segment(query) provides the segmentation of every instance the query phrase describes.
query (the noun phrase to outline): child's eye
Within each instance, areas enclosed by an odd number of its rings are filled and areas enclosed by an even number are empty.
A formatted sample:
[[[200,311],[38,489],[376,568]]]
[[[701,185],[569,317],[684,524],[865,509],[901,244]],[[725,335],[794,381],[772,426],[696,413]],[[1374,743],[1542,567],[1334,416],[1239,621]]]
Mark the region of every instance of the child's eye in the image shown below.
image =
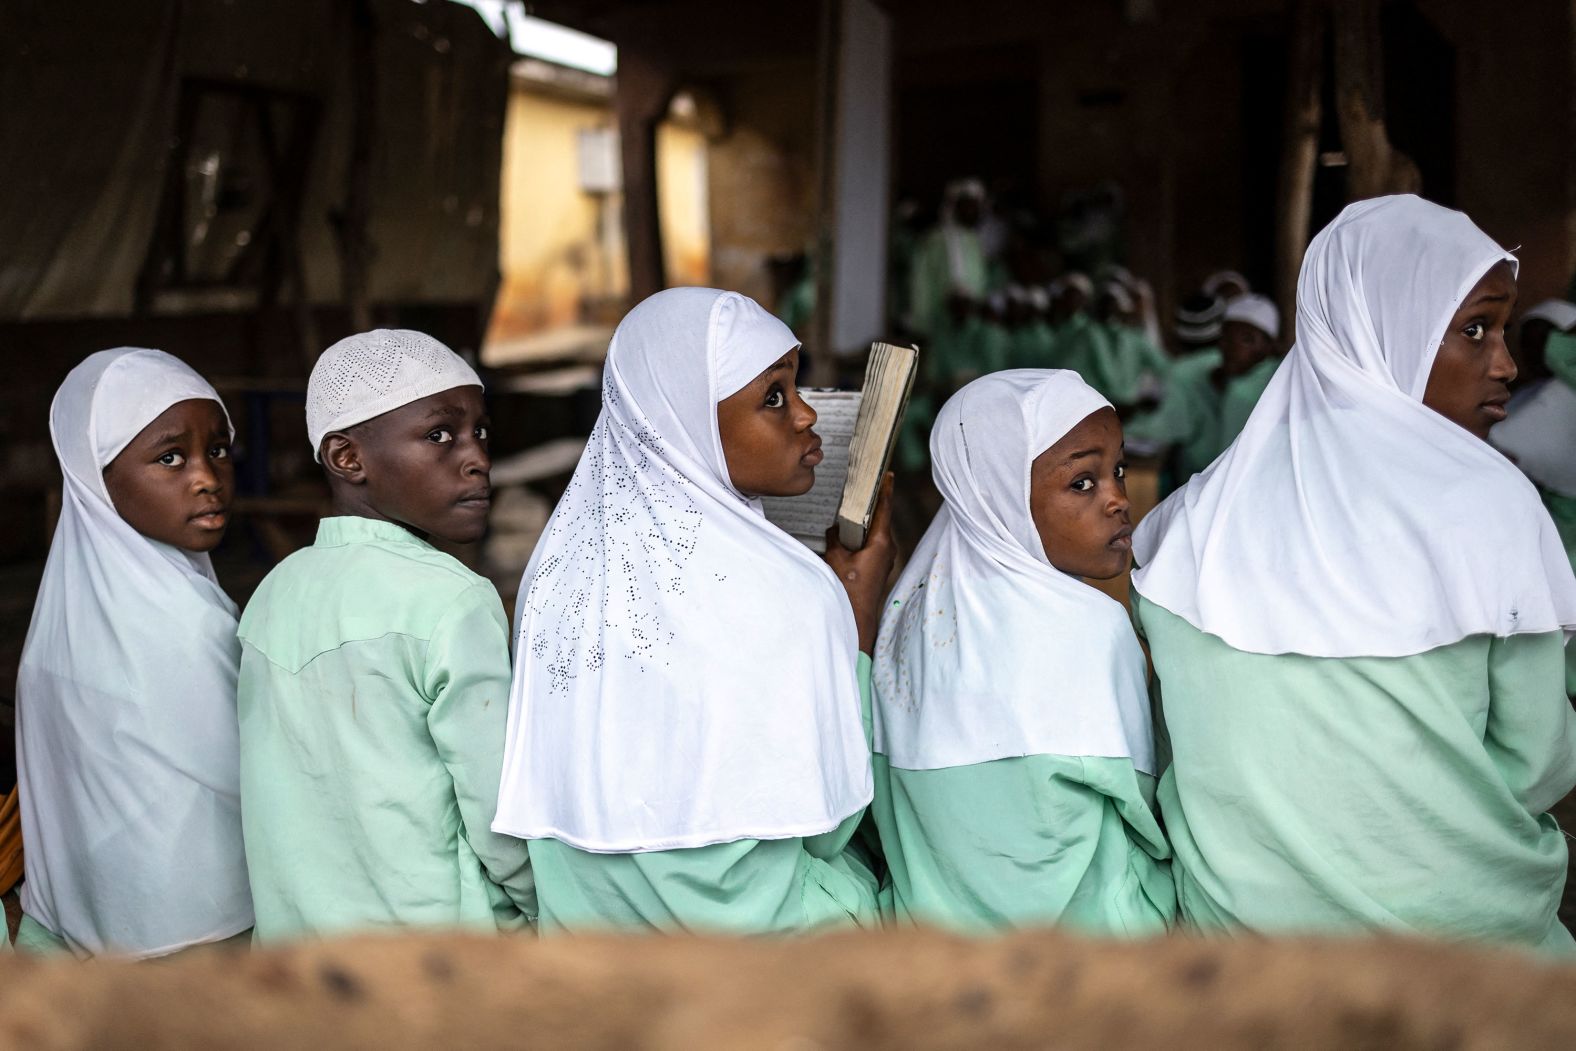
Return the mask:
[[[487,441],[489,434],[489,427],[482,425],[476,428],[474,433],[476,438],[482,441]]]
[[[172,450],[163,454],[159,457],[157,462],[168,467],[178,467],[184,465],[185,461],[185,457],[180,453]]]
[[[453,432],[448,428],[438,428],[427,434],[427,440],[436,444],[446,444],[451,443],[454,439]]]
[[[1075,491],[1083,493],[1090,492],[1095,488],[1095,483],[1093,479],[1089,477],[1083,477],[1076,480],[1072,483],[1071,488]]]
[[[220,460],[229,459],[231,450],[229,446],[225,445],[219,445],[214,447],[210,451],[210,455],[213,459]]]
[[[1466,326],[1462,331],[1471,342],[1481,342],[1486,332],[1485,326],[1480,322],[1474,322]]]
[[[765,403],[765,407],[774,409],[784,407],[786,403],[785,393],[780,389],[774,388],[767,396]]]
[[[1115,470],[1115,477],[1119,479],[1124,479],[1127,471],[1127,465],[1125,464],[1118,464]]]

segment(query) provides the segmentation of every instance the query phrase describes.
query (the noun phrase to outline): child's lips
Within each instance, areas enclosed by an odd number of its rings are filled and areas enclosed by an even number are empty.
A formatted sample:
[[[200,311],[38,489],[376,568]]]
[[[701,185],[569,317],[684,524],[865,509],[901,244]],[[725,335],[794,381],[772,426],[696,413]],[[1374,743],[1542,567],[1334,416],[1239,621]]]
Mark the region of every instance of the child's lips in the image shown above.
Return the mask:
[[[801,456],[801,463],[806,466],[811,467],[817,466],[825,459],[821,439],[817,438],[806,453]]]
[[[466,494],[457,501],[457,506],[463,509],[474,511],[484,511],[490,508],[491,498],[490,489],[485,489]]]
[[[1133,530],[1131,526],[1124,526],[1116,533],[1108,543],[1109,547],[1123,551],[1130,551],[1132,546],[1132,534]]]
[[[223,528],[228,518],[228,510],[223,507],[216,507],[200,511],[190,516],[188,521],[197,526],[210,529]]]

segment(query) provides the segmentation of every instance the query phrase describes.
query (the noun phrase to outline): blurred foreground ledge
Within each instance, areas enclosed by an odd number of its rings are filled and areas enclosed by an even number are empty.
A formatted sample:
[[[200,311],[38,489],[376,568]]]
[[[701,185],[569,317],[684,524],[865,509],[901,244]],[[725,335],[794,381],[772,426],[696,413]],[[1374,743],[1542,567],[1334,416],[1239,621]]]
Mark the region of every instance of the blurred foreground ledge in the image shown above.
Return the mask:
[[[1127,1048],[1570,1048],[1576,1045],[1576,966],[1552,966],[1516,953],[1387,939],[1354,942],[1170,939],[1144,943],[1093,942],[1050,931],[971,941],[928,931],[770,941],[668,937],[555,939],[430,935],[371,937],[229,954],[213,952],[147,964],[51,962],[0,956],[0,1048],[363,1048],[577,1046],[633,1048],[763,1047],[783,1049],[992,1047]]]

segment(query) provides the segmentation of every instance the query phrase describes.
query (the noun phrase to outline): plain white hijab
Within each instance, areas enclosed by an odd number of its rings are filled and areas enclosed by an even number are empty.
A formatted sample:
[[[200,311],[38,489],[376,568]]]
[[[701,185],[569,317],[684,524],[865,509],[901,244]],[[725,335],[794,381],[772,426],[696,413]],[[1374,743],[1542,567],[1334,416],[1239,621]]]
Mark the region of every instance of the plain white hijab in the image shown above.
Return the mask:
[[[51,405],[50,431],[63,474],[63,505],[21,659],[18,681],[17,745],[26,866],[22,908],[81,955],[155,956],[238,934],[253,925],[239,814],[236,679],[239,656],[234,605],[220,589],[207,558],[141,536],[114,511],[101,471],[145,427],[178,401],[220,399],[211,386],[180,360],[156,350],[126,348],[95,353],[70,372]]]
[[[592,852],[630,852],[695,847],[744,839],[789,839],[828,831],[871,801],[873,780],[859,706],[857,632],[844,590],[824,562],[765,519],[758,505],[731,486],[720,438],[716,405],[799,344],[787,327],[745,296],[710,289],[684,288],[657,293],[632,309],[614,334],[605,368],[602,412],[577,470],[528,566],[522,583],[507,742],[495,831],[525,838],[553,838]]]
[[[1023,369],[994,373],[971,382],[950,398],[938,416],[930,441],[935,481],[946,501],[902,574],[883,617],[874,673],[876,750],[901,769],[936,769],[1036,754],[1131,758],[1136,768],[1152,774],[1155,768],[1145,660],[1124,607],[1090,586],[1050,565],[1029,510],[1032,461],[1091,414],[1111,405],[1072,371]]]
[[[1239,437],[1214,463],[1145,518],[1135,534],[1135,587],[1144,597],[1242,651],[1337,657],[1415,655],[1478,634],[1502,636],[1576,628],[1576,583],[1552,521],[1530,483],[1494,448],[1421,403],[1448,322],[1472,287],[1499,261],[1514,259],[1461,214],[1407,194],[1349,205],[1308,247],[1298,285],[1297,342],[1263,394]]]

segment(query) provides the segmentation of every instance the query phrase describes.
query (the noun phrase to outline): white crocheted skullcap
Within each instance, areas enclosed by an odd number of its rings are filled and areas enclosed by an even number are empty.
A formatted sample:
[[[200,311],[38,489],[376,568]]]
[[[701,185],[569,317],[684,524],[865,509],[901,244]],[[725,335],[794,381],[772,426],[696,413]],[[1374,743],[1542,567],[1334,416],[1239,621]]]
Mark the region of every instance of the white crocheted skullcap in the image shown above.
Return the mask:
[[[1248,293],[1234,299],[1227,303],[1222,320],[1242,322],[1258,328],[1273,340],[1279,338],[1279,312],[1274,302],[1264,295]]]
[[[314,367],[308,383],[306,411],[307,428],[315,459],[320,460],[321,441],[329,433],[340,431],[431,395],[462,386],[484,386],[473,368],[444,344],[424,333],[408,330],[378,329],[346,337],[325,350]]]

